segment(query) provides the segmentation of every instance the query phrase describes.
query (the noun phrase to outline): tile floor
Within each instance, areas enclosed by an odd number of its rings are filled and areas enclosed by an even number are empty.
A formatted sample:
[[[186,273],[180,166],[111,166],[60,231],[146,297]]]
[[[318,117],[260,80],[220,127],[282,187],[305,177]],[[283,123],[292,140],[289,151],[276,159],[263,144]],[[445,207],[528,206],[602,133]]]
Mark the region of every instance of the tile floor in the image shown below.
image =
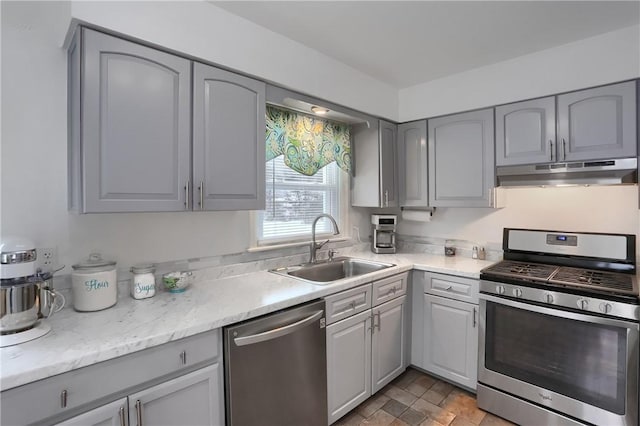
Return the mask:
[[[336,426],[456,426],[507,426],[513,424],[505,420],[481,410],[477,407],[475,395],[412,368],[408,368],[406,372],[334,424]]]

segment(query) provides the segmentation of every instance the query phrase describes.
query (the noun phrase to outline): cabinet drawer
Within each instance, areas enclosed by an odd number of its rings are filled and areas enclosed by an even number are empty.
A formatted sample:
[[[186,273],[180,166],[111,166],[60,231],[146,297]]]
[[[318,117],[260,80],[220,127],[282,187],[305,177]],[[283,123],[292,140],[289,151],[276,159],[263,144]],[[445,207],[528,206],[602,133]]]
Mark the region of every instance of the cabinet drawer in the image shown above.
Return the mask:
[[[2,410],[0,424],[30,424],[55,416],[72,415],[92,408],[91,404],[100,400],[102,404],[108,396],[126,395],[126,391],[161,378],[173,375],[209,361],[213,361],[221,356],[221,332],[217,329],[117,358],[78,369],[2,392],[1,397]]]
[[[376,306],[387,301],[395,298],[406,293],[407,285],[408,272],[401,274],[377,281],[373,283],[372,306]]]
[[[478,304],[478,282],[477,280],[441,274],[431,273],[425,273],[426,279],[425,292],[431,294],[476,304]]]
[[[356,288],[344,291],[334,295],[329,296],[325,298],[326,310],[326,323],[331,324],[338,321],[371,308],[372,294],[372,287],[370,283]]]

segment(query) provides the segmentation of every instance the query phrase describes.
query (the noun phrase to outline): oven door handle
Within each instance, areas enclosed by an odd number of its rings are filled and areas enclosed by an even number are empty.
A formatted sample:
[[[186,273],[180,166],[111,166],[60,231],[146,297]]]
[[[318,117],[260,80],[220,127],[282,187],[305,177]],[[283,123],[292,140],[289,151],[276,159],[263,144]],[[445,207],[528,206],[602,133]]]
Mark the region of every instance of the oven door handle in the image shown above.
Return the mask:
[[[479,293],[480,301],[484,300],[498,304],[534,312],[556,317],[613,326],[637,330],[640,330],[640,325],[635,322],[584,314],[569,311],[558,308],[549,308],[533,304],[525,303],[482,293]],[[485,310],[481,309],[481,313]]]

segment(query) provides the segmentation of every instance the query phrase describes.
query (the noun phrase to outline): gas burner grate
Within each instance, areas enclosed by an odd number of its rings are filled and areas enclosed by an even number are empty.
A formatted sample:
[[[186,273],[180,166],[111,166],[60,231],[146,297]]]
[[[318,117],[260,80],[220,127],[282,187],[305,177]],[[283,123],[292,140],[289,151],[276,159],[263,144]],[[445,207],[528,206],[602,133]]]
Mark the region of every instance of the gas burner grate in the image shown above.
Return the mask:
[[[483,273],[500,276],[514,277],[546,281],[557,268],[556,266],[550,265],[505,260],[483,270]]]
[[[604,289],[610,291],[626,293],[627,292],[634,292],[633,277],[630,275],[612,272],[601,271],[568,267],[560,267],[556,273],[550,278],[549,282],[559,284],[579,286],[583,287]]]

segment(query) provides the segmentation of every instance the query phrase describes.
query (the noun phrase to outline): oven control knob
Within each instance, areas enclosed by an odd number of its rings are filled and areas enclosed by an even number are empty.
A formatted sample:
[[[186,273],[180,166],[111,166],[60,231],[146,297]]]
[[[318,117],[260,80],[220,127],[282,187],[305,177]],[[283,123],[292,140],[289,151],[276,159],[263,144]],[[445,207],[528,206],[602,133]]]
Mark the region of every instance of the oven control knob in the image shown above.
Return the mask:
[[[515,288],[513,291],[513,295],[516,297],[521,298],[523,293],[521,289],[519,288]]]
[[[548,293],[544,296],[544,300],[546,303],[553,304],[554,302],[554,298],[552,294]]]
[[[581,299],[577,301],[577,307],[583,310],[587,310],[589,306],[588,302],[589,301],[585,299]]]
[[[501,285],[497,285],[496,288],[496,292],[499,294],[504,294],[505,292],[505,287]]]
[[[602,302],[599,306],[600,311],[606,314],[611,312],[612,310],[612,305],[608,303]]]

